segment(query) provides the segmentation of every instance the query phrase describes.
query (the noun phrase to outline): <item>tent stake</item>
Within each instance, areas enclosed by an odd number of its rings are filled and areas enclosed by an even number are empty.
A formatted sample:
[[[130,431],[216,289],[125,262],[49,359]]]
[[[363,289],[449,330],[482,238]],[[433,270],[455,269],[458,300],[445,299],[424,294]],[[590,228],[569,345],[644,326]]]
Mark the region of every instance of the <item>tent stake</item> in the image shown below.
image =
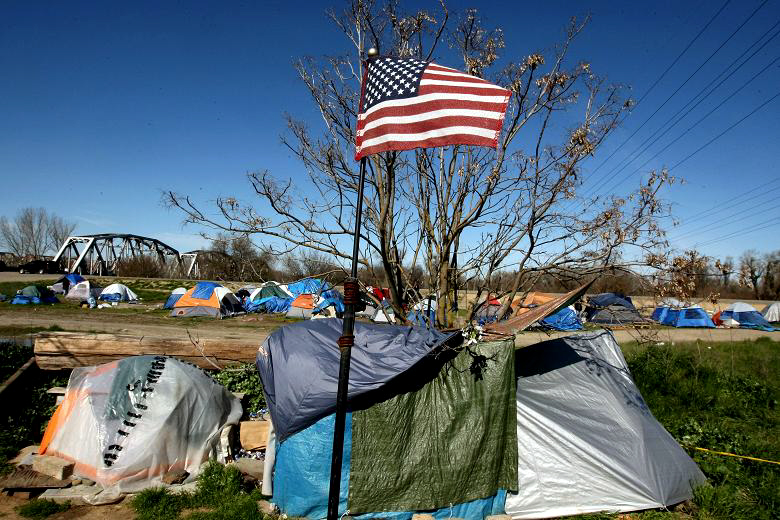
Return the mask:
[[[343,319],[343,332],[338,341],[340,352],[340,361],[332,456],[331,466],[327,516],[328,520],[338,520],[339,503],[344,439],[351,352],[354,340],[355,309],[360,297],[357,279],[358,261],[364,185],[366,165],[366,157],[361,157],[356,207],[351,274],[344,284],[345,309]]]

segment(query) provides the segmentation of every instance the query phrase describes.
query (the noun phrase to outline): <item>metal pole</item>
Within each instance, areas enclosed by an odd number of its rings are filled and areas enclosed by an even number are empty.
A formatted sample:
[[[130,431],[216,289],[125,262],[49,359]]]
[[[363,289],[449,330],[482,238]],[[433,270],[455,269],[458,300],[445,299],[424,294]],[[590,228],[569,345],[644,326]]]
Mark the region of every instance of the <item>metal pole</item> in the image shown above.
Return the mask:
[[[364,183],[366,166],[366,157],[361,158],[357,197],[351,272],[351,276],[344,282],[345,309],[343,320],[343,331],[338,343],[340,351],[340,361],[332,456],[327,520],[337,520],[339,516],[339,504],[345,423],[347,404],[347,395],[350,369],[351,349],[354,343],[355,307],[359,300],[359,290],[357,279],[358,260]]]

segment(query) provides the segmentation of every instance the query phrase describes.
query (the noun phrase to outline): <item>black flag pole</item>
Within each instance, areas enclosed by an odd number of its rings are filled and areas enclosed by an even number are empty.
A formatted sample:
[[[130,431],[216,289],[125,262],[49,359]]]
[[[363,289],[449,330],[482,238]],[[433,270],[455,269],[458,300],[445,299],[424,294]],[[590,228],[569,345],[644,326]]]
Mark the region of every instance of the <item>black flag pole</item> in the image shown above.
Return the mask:
[[[332,456],[331,466],[327,516],[328,520],[336,520],[340,517],[338,513],[339,503],[346,413],[351,354],[351,349],[354,344],[354,328],[356,307],[360,300],[360,296],[357,275],[363,196],[366,166],[366,157],[361,158],[356,207],[351,272],[351,276],[344,282],[344,309],[342,335],[337,342],[340,350],[340,361]],[[373,55],[370,49],[369,56]]]

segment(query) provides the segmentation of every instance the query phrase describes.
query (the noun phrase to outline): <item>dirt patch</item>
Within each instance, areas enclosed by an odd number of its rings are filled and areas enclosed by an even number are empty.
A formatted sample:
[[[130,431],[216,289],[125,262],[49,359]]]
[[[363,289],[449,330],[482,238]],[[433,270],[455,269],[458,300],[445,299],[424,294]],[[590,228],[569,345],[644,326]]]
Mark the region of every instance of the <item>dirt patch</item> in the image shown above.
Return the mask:
[[[74,505],[67,511],[49,516],[46,520],[72,520],[76,519],[91,520],[104,520],[107,518],[120,518],[123,520],[131,520],[136,517],[135,513],[126,500],[121,503],[102,506]],[[12,496],[8,496],[0,495],[0,518],[5,519],[24,519],[16,512],[15,508],[28,502],[28,500]]]

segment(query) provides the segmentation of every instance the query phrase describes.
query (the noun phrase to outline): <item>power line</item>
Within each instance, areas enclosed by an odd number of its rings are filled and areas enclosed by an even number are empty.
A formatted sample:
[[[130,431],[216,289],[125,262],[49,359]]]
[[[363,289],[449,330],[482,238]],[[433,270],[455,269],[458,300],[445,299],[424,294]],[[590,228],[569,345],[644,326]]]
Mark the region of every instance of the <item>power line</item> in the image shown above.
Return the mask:
[[[733,97],[750,84],[773,65],[780,60],[780,57],[777,57],[730,94],[719,103],[680,134],[669,142],[661,149],[643,163],[636,169],[613,186],[610,191],[614,191],[621,183],[638,172],[651,161],[656,158],[702,122]],[[607,180],[610,180],[618,175],[622,170],[617,172]],[[663,135],[658,137],[652,144],[658,141]]]
[[[737,202],[741,198],[776,182],[780,181],[780,177],[776,177],[768,182],[753,188],[727,201],[713,206],[699,213],[678,226],[677,229],[690,225],[690,224],[711,216],[716,213],[729,208],[740,205],[760,197],[766,194],[780,189],[780,186],[777,187],[749,198],[743,201]]]
[[[637,132],[646,125],[668,102],[730,41],[757,13],[769,0],[764,0],[708,57],[678,86],[650,116],[645,119],[639,127],[635,129],[633,133],[627,138],[591,173],[595,173],[602,166],[620,149],[635,136]],[[725,6],[725,4],[708,23],[709,25]]]
[[[722,225],[722,222],[729,221],[729,223],[733,223],[740,222],[753,215],[734,220],[732,218],[741,215],[747,212],[753,212],[769,203],[777,204],[777,200],[772,199],[763,202],[757,205],[738,211],[737,212],[727,216],[721,217],[698,228],[686,232],[676,238],[675,240],[681,240],[690,236],[713,230]],[[770,209],[780,209],[780,205],[777,206]]]
[[[640,104],[679,60],[698,39],[730,2],[730,0],[726,0],[722,6],[718,10],[700,30],[696,35],[684,48],[673,61],[655,81],[651,86],[636,103],[635,108]],[[619,149],[630,139],[630,137],[620,145],[600,164],[593,170],[592,174],[597,171],[616,154]]]
[[[780,29],[768,39],[744,61],[713,87],[712,85],[770,32],[780,24],[779,20],[756,41],[752,44],[737,58],[733,61],[716,77],[681,108],[661,125],[630,154],[606,174],[608,178],[603,178],[590,192],[597,191],[624,169],[629,164],[637,159],[680,122],[725,82],[747,63],[770,42],[780,34]],[[664,131],[665,126],[677,116],[677,120]],[[686,111],[684,110],[699,97],[700,99]],[[657,138],[653,139],[660,130],[664,130]],[[651,160],[659,155],[657,153]],[[647,160],[642,166],[648,162]]]
[[[780,217],[774,217],[774,218],[767,220],[748,230],[740,230],[718,238],[701,243],[694,244],[693,248],[699,248],[723,241],[739,235],[745,235],[768,228],[780,223]]]

